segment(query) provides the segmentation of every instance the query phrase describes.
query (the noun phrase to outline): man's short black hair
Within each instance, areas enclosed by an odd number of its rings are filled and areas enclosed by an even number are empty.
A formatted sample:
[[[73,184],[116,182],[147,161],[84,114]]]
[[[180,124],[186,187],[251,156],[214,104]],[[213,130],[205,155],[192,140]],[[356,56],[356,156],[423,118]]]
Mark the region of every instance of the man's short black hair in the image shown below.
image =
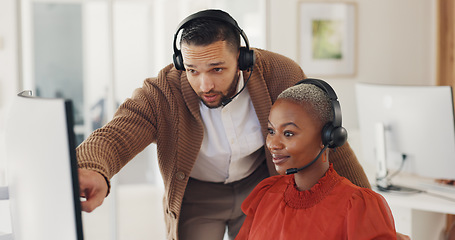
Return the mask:
[[[226,41],[228,45],[232,47],[232,50],[237,51],[240,47],[240,34],[236,28],[230,24],[222,21],[209,19],[199,18],[201,19],[195,19],[188,23],[187,23],[182,32],[180,44],[185,43],[189,45],[206,46],[213,43],[217,41]]]

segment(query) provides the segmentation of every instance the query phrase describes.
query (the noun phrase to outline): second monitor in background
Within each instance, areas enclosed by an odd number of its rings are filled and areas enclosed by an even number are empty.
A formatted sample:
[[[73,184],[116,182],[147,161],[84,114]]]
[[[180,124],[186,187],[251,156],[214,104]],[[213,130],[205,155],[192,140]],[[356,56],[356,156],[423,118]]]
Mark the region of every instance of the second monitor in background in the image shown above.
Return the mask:
[[[384,164],[380,164],[377,172],[379,175],[384,174],[384,165],[390,170],[398,170],[403,159],[405,159],[402,171],[424,177],[439,179],[448,179],[455,178],[455,138],[452,90],[450,86],[401,86],[358,83],[356,87],[358,114],[361,135],[362,157],[376,165],[384,159]]]

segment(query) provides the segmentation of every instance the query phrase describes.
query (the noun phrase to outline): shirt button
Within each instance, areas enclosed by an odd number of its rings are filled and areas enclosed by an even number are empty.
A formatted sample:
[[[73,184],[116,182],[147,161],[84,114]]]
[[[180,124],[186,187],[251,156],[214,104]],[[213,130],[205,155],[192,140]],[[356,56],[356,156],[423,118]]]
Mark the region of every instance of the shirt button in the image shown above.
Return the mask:
[[[184,180],[185,178],[185,173],[181,172],[183,171],[178,171],[176,174],[176,178],[179,180]]]

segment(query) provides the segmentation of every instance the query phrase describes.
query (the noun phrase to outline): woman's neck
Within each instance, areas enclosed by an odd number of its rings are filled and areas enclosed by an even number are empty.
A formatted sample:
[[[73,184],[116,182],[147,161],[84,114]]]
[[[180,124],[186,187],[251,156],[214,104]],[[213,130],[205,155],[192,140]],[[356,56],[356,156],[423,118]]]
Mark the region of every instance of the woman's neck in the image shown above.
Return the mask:
[[[319,179],[323,177],[329,168],[329,164],[328,160],[323,162],[320,158],[319,160],[309,167],[295,174],[294,175],[296,186],[299,191],[303,191],[311,189],[319,180]]]

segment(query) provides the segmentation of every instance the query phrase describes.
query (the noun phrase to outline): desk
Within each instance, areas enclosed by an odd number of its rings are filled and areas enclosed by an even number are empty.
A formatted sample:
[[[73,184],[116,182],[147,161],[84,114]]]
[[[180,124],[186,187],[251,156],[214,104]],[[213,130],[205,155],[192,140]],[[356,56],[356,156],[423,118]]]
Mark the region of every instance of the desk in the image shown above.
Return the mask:
[[[417,209],[424,211],[428,211],[432,212],[450,214],[455,214],[455,201],[448,200],[423,193],[406,194],[390,193],[380,191],[373,189],[386,198],[387,202],[396,206]]]
[[[395,221],[397,231],[410,236],[412,240],[437,240],[442,239],[443,233],[446,223],[446,214],[455,214],[455,200],[449,200],[424,193],[404,193],[384,192],[374,189],[386,199],[392,211]],[[398,179],[397,184],[414,180],[412,179],[405,179],[407,181],[402,181],[403,179]]]

